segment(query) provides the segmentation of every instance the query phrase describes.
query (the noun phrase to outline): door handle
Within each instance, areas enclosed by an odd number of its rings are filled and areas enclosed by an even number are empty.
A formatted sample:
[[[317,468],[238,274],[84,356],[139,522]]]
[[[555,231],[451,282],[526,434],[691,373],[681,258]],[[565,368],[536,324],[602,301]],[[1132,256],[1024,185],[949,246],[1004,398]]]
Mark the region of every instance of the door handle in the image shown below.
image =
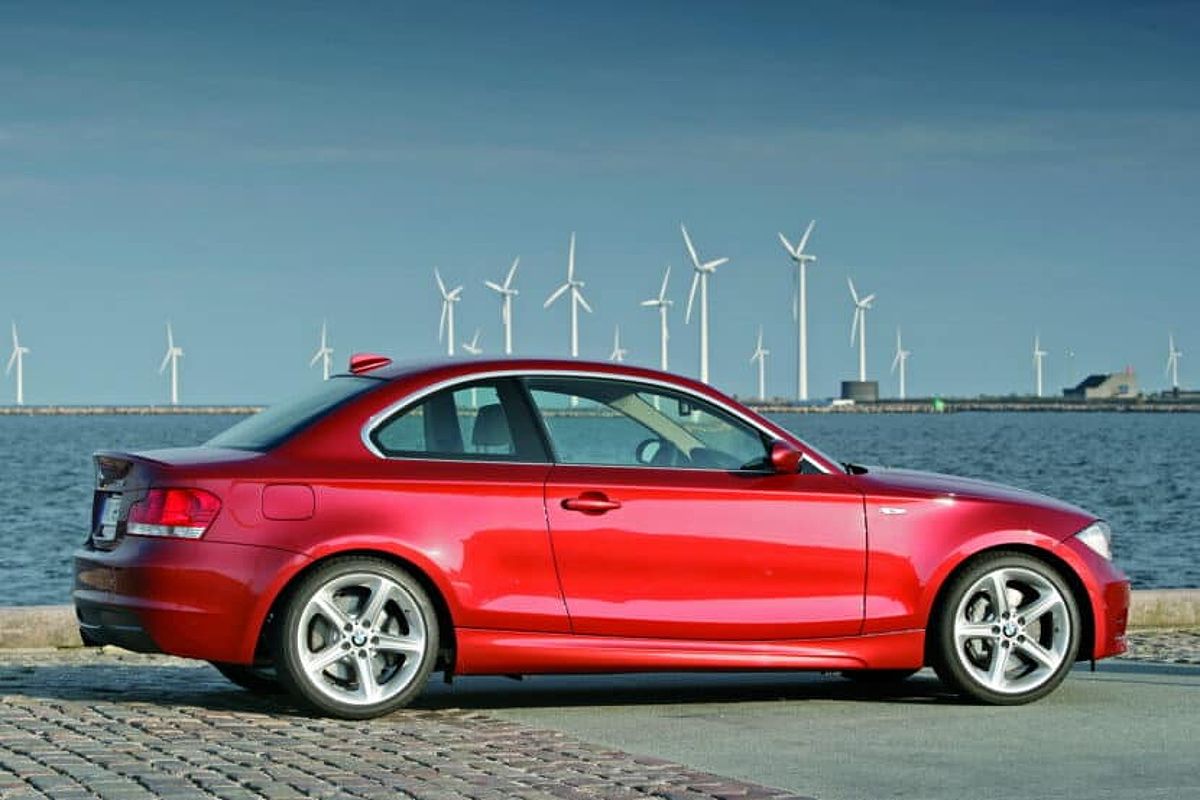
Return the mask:
[[[565,509],[590,514],[600,514],[620,508],[622,504],[618,501],[610,499],[601,492],[585,492],[577,497],[562,499],[561,506]]]

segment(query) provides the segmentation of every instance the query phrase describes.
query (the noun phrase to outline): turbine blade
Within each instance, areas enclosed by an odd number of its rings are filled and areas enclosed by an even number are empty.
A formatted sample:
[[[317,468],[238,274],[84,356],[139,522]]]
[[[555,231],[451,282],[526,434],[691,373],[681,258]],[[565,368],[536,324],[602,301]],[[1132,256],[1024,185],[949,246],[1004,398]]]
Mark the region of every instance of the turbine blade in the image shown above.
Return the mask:
[[[790,242],[782,232],[779,232],[778,235],[781,242],[790,257],[795,258],[796,256],[796,252]]]
[[[658,299],[650,299],[641,301],[640,305],[646,307],[650,307],[657,306],[661,303]]]
[[[505,289],[500,285],[492,281],[488,280],[484,282],[486,287],[489,288],[498,293],[503,294],[505,293]]]
[[[11,371],[16,360],[18,355],[19,350],[15,349],[12,352],[5,371],[7,375]]]
[[[658,297],[660,301],[664,300],[667,289],[671,268],[672,267],[668,264],[666,268]]]
[[[573,295],[582,308],[589,313],[593,313],[593,310],[587,302],[579,290],[575,288]]]
[[[566,292],[566,291],[571,288],[571,283],[565,283],[553,292],[544,303],[544,308],[547,308]]]
[[[13,346],[14,350],[19,348],[19,345],[17,329],[14,321],[11,326]],[[1173,349],[1173,344],[1170,349],[1174,350]]]
[[[693,275],[693,279],[689,293],[687,307],[685,315],[685,324],[689,324],[692,311],[695,296],[697,288],[701,275],[700,271],[694,271]]]
[[[815,225],[815,220],[811,220],[797,246],[796,251],[797,258],[802,255]]]
[[[173,348],[168,350],[163,359],[160,365],[158,372],[161,374],[166,368],[172,357],[173,353]]]
[[[869,295],[860,302],[863,307],[870,307],[871,302],[872,303],[876,296],[875,294]]]
[[[169,350],[174,348],[173,333],[171,323],[167,322],[167,330],[168,348]]]
[[[570,238],[568,264],[568,282],[573,281],[575,260],[575,232],[572,232]]]
[[[688,233],[682,222],[681,224],[681,230],[685,243],[687,249],[694,266],[698,269],[701,266],[699,258]]]
[[[847,279],[849,288],[850,291],[855,304],[860,306],[859,298],[854,285],[852,279],[848,277]]]
[[[445,285],[438,269],[435,267],[435,278],[441,295],[445,298],[446,292],[447,293]]]
[[[520,258],[518,257],[514,259],[503,285],[505,289],[509,289],[519,264]]]
[[[323,348],[317,351],[314,355],[310,361],[310,367],[314,365],[321,359],[325,352]]]
[[[891,372],[895,372],[901,360],[902,355],[901,351],[897,351],[893,360],[891,367]]]
[[[716,270],[714,269],[729,262],[729,257],[723,257],[707,262],[703,266],[704,269],[711,272]]]

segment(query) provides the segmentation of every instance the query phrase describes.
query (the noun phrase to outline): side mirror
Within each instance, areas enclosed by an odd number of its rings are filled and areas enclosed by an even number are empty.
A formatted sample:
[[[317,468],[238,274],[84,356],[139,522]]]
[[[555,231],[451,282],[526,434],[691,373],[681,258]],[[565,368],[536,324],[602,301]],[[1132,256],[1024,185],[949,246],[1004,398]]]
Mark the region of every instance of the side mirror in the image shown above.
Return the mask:
[[[803,455],[799,449],[784,441],[778,440],[771,445],[770,458],[772,467],[777,474],[793,474],[798,472]]]

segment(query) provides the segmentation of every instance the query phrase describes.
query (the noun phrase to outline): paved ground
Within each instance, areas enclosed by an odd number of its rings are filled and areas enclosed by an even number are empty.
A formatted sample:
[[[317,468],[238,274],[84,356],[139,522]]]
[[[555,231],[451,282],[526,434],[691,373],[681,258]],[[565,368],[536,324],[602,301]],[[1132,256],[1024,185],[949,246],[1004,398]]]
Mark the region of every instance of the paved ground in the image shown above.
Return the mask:
[[[1200,635],[1194,631],[1143,635],[1135,642],[1137,654],[1181,663],[1110,662],[1097,674],[1076,673],[1055,696],[1018,710],[959,705],[923,673],[898,696],[864,692],[835,677],[800,675],[617,676],[600,678],[464,679],[449,687],[433,683],[417,708],[376,721],[353,723],[311,718],[281,699],[263,699],[234,688],[205,665],[171,659],[92,651],[0,652],[0,798],[260,798],[321,797],[370,798],[680,798],[817,796],[825,798],[1187,798],[1200,797],[1200,768],[1194,743],[1200,735],[1200,666]]]

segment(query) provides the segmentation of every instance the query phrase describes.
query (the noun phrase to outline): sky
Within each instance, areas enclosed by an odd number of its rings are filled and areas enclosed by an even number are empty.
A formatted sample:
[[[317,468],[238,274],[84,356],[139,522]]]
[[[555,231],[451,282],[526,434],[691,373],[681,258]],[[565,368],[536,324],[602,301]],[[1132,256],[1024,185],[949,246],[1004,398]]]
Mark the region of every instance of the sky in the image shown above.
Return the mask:
[[[897,326],[903,329],[910,396],[1031,393],[1035,334],[1047,351],[1046,384],[1054,392],[1090,373],[1134,367],[1145,389],[1163,389],[1169,332],[1182,350],[1181,383],[1200,385],[1200,224],[1200,5],[1189,2],[688,2],[0,3],[0,321],[16,320],[24,347],[27,403],[164,403],[170,381],[158,373],[169,319],[182,349],[181,400],[186,403],[270,403],[315,385],[320,370],[308,366],[325,319],[339,369],[351,351],[376,351],[400,358],[436,356],[440,305],[433,268],[464,290],[455,314],[460,342],[479,328],[483,350],[496,354],[502,342],[498,297],[483,287],[519,256],[514,336],[517,354],[567,354],[568,304],[541,305],[565,277],[567,240],[576,231],[578,276],[595,313],[581,315],[581,355],[606,359],[618,324],[631,362],[658,365],[658,318],[638,302],[653,296],[671,263],[671,368],[697,376],[699,330],[683,321],[690,273],[678,227],[685,222],[704,258],[730,257],[710,282],[713,384],[729,393],[751,394],[758,379],[749,358],[763,326],[769,395],[795,396],[797,341],[792,313],[793,269],[776,236],[795,238],[816,218],[809,283],[810,394],[828,398],[857,371],[847,277],[878,299],[867,317],[868,371],[888,397],[898,390],[891,367]],[[0,382],[0,403],[13,401],[12,375]]]

